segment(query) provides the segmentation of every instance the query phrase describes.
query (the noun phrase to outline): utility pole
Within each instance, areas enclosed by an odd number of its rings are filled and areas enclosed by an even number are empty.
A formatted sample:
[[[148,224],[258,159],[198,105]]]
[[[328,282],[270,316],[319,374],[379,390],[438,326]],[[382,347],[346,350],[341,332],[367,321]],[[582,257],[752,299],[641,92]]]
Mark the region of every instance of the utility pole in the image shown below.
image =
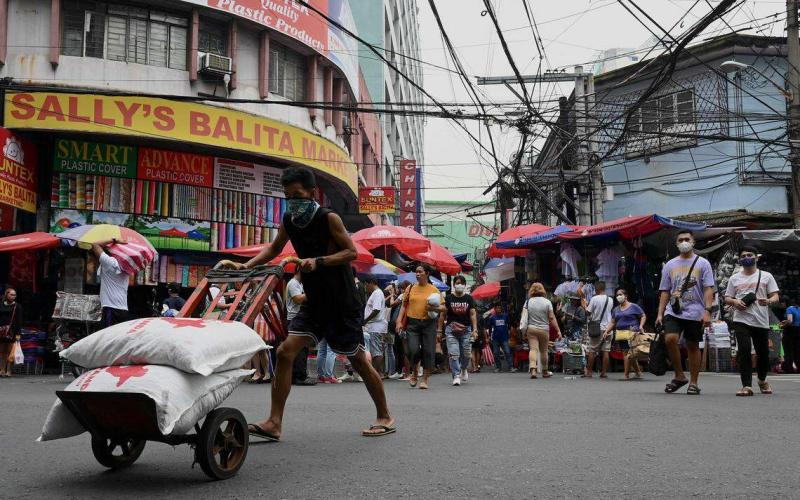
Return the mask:
[[[590,168],[596,157],[597,141],[591,137],[597,126],[593,111],[595,101],[593,73],[584,71],[582,66],[576,66],[573,72],[548,72],[536,75],[523,75],[521,80],[525,83],[562,82],[575,82],[575,102],[576,132],[578,151],[577,165],[570,169],[570,173],[582,173],[581,178],[577,179],[579,184],[577,205],[578,211],[576,224],[589,225],[603,222],[602,166],[598,163]],[[489,85],[502,84],[514,91],[511,85],[519,83],[516,76],[502,76],[498,77],[478,77],[477,81],[478,85]],[[537,189],[541,195],[541,190]]]
[[[792,211],[793,225],[795,229],[800,229],[800,69],[800,34],[798,28],[798,0],[787,0],[787,48],[788,70],[788,86],[792,97],[789,104],[788,131],[790,147],[790,161],[792,169],[792,180],[791,184],[792,198]]]

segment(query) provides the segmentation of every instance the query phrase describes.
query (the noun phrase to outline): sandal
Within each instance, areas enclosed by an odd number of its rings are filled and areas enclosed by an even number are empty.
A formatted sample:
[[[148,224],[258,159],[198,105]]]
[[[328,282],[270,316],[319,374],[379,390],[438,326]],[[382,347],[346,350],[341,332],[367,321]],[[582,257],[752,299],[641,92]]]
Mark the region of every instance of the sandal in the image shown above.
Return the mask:
[[[418,378],[416,374],[414,374],[410,376],[409,381],[409,386],[413,388],[417,386]]]
[[[694,384],[690,384],[688,388],[687,389],[687,394],[690,395],[699,395],[701,391],[698,385]]]
[[[266,431],[258,425],[254,424],[248,424],[248,431],[250,436],[254,436],[263,439],[268,442],[276,442],[280,441],[280,436]]]
[[[672,379],[671,383],[666,384],[665,391],[667,393],[673,393],[685,385],[688,384],[688,380],[684,380]]]
[[[744,387],[736,392],[736,396],[740,397],[744,397],[753,396],[753,390],[749,387]]]
[[[773,394],[773,391],[769,383],[765,381],[759,381],[758,384],[761,393],[766,395]]]
[[[550,378],[552,376],[552,372],[548,371],[544,371],[542,375],[543,378]]]

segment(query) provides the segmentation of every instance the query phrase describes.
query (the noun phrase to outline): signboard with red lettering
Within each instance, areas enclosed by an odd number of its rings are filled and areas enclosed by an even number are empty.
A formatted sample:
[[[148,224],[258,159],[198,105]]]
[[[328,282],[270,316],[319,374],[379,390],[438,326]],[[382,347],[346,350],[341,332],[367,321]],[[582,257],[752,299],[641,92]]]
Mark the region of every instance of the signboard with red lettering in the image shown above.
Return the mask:
[[[418,213],[417,178],[418,172],[415,160],[401,160],[399,164],[400,184],[400,191],[399,195],[400,207],[400,226],[406,227],[417,230],[418,220]]]
[[[209,187],[213,186],[213,174],[214,158],[210,156],[148,148],[140,148],[138,156],[138,178],[146,180]]]
[[[7,129],[0,127],[0,202],[32,213],[36,213],[36,196],[37,186],[36,175],[37,161],[36,150],[33,144],[16,136]]]
[[[359,214],[370,214],[381,213],[390,215],[395,213],[395,187],[387,186],[389,187],[359,187]]]

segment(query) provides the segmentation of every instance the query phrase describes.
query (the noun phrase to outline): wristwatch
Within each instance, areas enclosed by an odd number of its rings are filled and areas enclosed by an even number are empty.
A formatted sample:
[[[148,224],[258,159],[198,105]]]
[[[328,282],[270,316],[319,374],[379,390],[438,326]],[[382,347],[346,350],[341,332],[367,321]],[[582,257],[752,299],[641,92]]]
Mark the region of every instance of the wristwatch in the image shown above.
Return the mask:
[[[709,312],[710,314],[713,311],[713,307],[705,307],[705,311]]]
[[[325,257],[317,257],[315,260],[315,264],[317,268],[324,266],[325,261],[324,258]]]

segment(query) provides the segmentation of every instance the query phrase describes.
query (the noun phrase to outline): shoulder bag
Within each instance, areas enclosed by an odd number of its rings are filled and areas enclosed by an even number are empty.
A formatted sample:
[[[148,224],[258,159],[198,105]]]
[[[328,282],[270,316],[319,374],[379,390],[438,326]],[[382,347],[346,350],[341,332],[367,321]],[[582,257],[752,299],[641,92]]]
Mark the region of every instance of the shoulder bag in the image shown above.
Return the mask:
[[[519,328],[520,333],[527,335],[528,321],[528,303],[530,299],[527,299],[525,303],[521,314],[521,318]]]
[[[673,297],[671,303],[673,314],[680,315],[682,311],[681,303],[680,299],[683,294],[688,290],[693,270],[696,264],[700,257],[701,256],[697,255],[692,263],[681,287],[679,297]]]
[[[591,338],[597,338],[602,336],[603,332],[601,328],[601,322],[599,321],[589,321],[588,326],[588,336]],[[604,316],[608,306],[608,302],[612,299],[606,296],[606,300],[602,311],[600,317],[601,321]]]
[[[10,341],[14,340],[15,336],[11,326],[15,323],[14,322],[16,310],[16,302],[12,309],[11,317],[8,325],[0,326],[0,340],[6,341]]]
[[[651,343],[648,358],[648,369],[651,374],[658,376],[663,376],[667,370],[667,355],[664,337],[664,331],[662,325],[657,325],[655,337]]]
[[[400,330],[403,331],[407,330],[408,324],[408,307],[410,303],[411,288],[415,285],[411,284],[408,288],[403,300],[401,308],[402,308],[402,315],[400,319]]]

